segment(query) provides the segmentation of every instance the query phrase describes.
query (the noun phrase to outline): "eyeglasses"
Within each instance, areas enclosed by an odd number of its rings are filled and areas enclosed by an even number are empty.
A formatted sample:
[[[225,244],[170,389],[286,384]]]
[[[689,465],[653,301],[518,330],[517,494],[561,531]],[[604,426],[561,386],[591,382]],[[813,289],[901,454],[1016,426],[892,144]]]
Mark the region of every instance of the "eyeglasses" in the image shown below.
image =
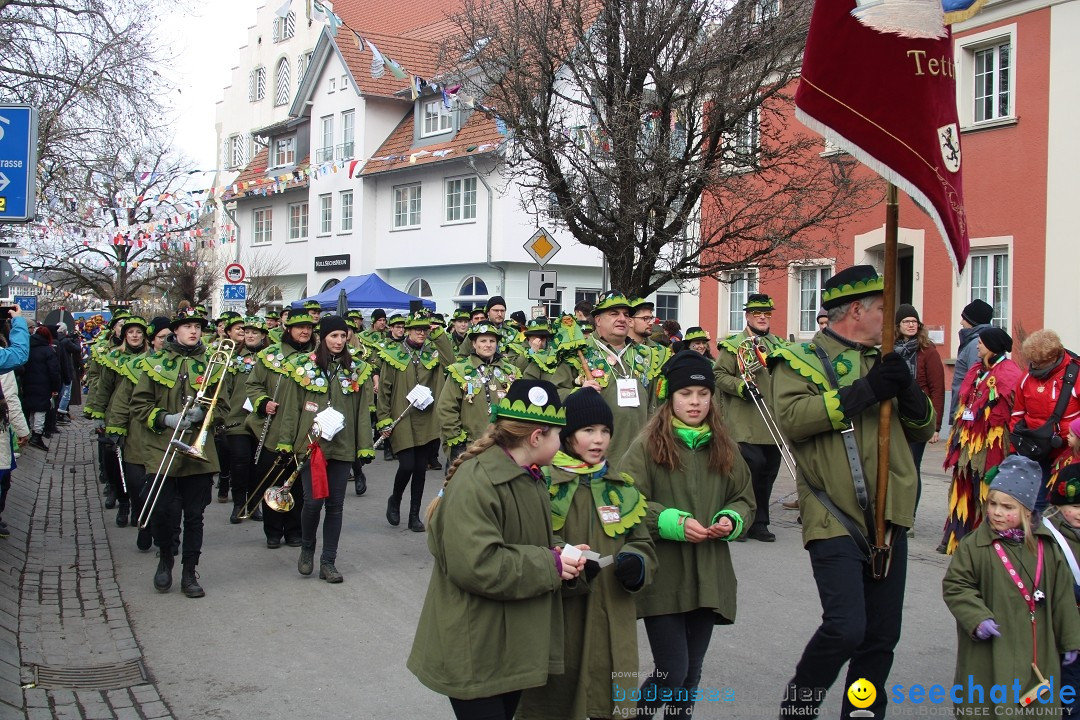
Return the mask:
[[[648,323],[652,323],[655,319],[655,317],[650,315],[651,316],[642,316],[638,315],[640,316],[635,316],[631,319],[644,321]]]
[[[899,324],[904,325],[919,325],[919,320],[911,318],[901,320]]]
[[[759,318],[771,318],[774,312],[770,311],[748,311],[750,315]]]

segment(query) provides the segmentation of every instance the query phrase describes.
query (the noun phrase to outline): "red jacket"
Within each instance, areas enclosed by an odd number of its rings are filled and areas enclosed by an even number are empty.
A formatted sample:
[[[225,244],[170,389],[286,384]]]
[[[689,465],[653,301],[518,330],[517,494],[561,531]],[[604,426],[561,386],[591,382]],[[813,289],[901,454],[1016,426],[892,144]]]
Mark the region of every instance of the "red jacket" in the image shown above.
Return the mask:
[[[918,349],[916,357],[916,379],[919,386],[930,399],[936,415],[936,425],[935,430],[939,431],[943,422],[945,390],[945,380],[944,367],[941,359],[934,345],[926,348]]]
[[[1026,373],[1020,383],[1009,426],[1011,432],[1023,418],[1028,429],[1034,429],[1043,425],[1051,416],[1061,393],[1066,366],[1073,358],[1066,352],[1061,361],[1047,377],[1041,380]],[[1069,423],[1080,416],[1080,397],[1077,386],[1074,386],[1063,416],[1057,426],[1056,432],[1063,440],[1062,447],[1051,452],[1051,460],[1055,460],[1061,455],[1070,451],[1067,443]]]

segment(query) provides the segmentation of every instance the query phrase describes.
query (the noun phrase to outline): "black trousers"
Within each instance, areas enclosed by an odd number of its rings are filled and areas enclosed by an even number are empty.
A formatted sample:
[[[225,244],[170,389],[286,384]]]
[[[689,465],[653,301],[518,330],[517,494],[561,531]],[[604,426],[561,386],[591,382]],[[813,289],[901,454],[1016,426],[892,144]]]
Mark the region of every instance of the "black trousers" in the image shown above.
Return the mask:
[[[112,443],[101,443],[103,452],[102,461],[107,482],[111,485],[120,504],[127,504],[129,501],[129,493],[125,492],[123,480],[120,471],[120,466],[115,447]]]
[[[504,694],[485,698],[479,698],[468,700],[449,698],[451,704],[457,720],[512,720],[521,697],[523,691],[515,691]]]
[[[124,467],[131,507],[132,516],[137,520],[142,509],[145,499],[144,487],[146,483],[147,474],[144,466],[127,462],[125,462]]]
[[[327,460],[327,473],[329,496],[323,499],[312,499],[310,462],[301,471],[304,493],[306,498],[302,512],[303,547],[314,550],[316,546],[316,537],[322,511],[325,507],[326,516],[323,525],[323,547],[320,559],[322,563],[334,564],[336,558],[339,538],[341,533],[344,501],[352,463],[338,460]]]
[[[854,710],[847,697],[846,689],[859,678],[868,679],[877,689],[886,687],[901,629],[908,553],[906,532],[894,532],[891,569],[884,580],[873,580],[868,573],[868,565],[849,536],[811,541],[807,547],[822,606],[822,623],[808,643],[784,694],[779,717],[813,717],[844,663],[849,663],[846,679],[841,689],[843,693],[842,718],[846,720]],[[887,693],[880,691],[870,709],[876,718],[886,717]]]
[[[12,470],[4,470],[0,472],[0,513],[1,515],[6,506],[6,500],[11,484]]]
[[[226,435],[214,433],[214,440],[219,460],[218,487],[218,495],[221,497],[227,497],[229,493],[231,477],[232,464],[230,450],[230,444]]]
[[[201,553],[204,525],[204,510],[210,504],[213,485],[213,474],[207,473],[176,478],[166,477],[154,513],[152,528],[154,539],[163,555],[171,559],[174,542],[173,527],[181,519],[177,513],[182,514],[183,532],[181,562],[186,565],[197,564]]]
[[[275,511],[262,501],[264,533],[268,539],[279,540],[283,538],[287,540],[302,538],[301,517],[304,501],[302,483],[298,481],[293,483],[290,492],[295,503],[290,511],[283,513]],[[270,471],[279,476],[273,486],[282,486],[287,478],[296,467],[295,461],[290,453],[289,459],[275,466],[274,462],[279,453],[271,452],[264,449],[256,469],[256,477],[262,481]],[[268,483],[263,486],[263,491],[272,486]]]
[[[768,444],[761,444],[739,443],[740,452],[749,467],[756,505],[756,512],[753,525],[768,525],[770,520],[769,507],[772,492],[782,459],[780,450],[776,445]]]
[[[638,713],[638,717],[653,717],[661,707],[665,707],[664,718],[692,718],[695,703],[691,698],[700,681],[703,661],[710,643],[717,615],[709,608],[700,608],[691,612],[647,617],[644,621],[654,659],[655,669],[642,685]]]
[[[246,502],[249,493],[253,491],[252,477],[255,469],[253,458],[254,454],[255,440],[249,433],[226,435],[228,450],[228,458],[231,464],[229,476],[231,484],[233,504],[239,506]]]
[[[426,480],[426,474],[430,460],[437,456],[439,444],[437,439],[425,444],[404,449],[394,452],[400,464],[394,481],[393,497],[400,501],[406,487],[411,481],[410,512],[418,512],[421,507]]]

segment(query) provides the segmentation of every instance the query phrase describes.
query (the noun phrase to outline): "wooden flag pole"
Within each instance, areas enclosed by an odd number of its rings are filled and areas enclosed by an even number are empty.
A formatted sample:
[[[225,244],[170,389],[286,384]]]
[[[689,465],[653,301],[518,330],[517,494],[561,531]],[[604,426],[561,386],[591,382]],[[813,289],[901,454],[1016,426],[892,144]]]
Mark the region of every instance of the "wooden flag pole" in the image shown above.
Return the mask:
[[[898,188],[890,182],[887,187],[884,264],[884,301],[881,351],[883,355],[893,350],[895,338],[896,281],[898,230]],[[878,547],[886,550],[884,554],[887,558],[886,521],[885,517],[889,475],[889,461],[892,402],[882,402],[880,406],[878,441],[877,489],[875,497],[875,542]]]

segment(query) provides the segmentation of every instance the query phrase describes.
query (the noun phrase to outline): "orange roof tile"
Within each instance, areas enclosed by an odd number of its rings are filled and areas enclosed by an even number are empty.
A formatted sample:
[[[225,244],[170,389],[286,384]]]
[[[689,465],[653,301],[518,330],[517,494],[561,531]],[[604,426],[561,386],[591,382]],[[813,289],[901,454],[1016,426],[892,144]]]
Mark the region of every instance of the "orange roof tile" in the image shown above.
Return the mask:
[[[283,189],[288,190],[304,188],[310,184],[309,177],[306,172],[309,166],[310,157],[306,156],[290,170],[283,172],[276,168],[269,172],[268,161],[269,150],[265,148],[257,153],[232,183],[228,185],[222,195],[222,200],[240,199],[246,197],[262,194],[260,190],[267,187],[282,178],[288,176]],[[302,172],[299,178],[294,177],[297,171]]]
[[[497,130],[495,120],[480,112],[473,112],[469,119],[453,138],[443,143],[427,144],[419,148],[413,146],[414,111],[410,111],[398,126],[368,161],[361,175],[372,175],[402,168],[443,162],[494,151],[506,137]],[[413,157],[417,152],[423,154]]]
[[[380,78],[372,78],[371,71],[372,53],[369,47],[359,51],[353,32],[343,26],[338,32],[335,41],[361,92],[368,95],[393,97],[399,92],[408,89],[412,78],[396,78],[387,67]],[[435,43],[365,31],[358,29],[359,34],[367,42],[373,43],[386,60],[394,60],[408,73],[429,79],[434,74],[439,48]]]
[[[449,15],[460,11],[464,4],[463,0],[399,0],[395,2],[372,3],[368,1],[362,2],[358,0],[337,0],[333,6],[335,12],[349,25],[364,34],[364,30],[390,35],[402,34],[406,31],[442,20]]]

